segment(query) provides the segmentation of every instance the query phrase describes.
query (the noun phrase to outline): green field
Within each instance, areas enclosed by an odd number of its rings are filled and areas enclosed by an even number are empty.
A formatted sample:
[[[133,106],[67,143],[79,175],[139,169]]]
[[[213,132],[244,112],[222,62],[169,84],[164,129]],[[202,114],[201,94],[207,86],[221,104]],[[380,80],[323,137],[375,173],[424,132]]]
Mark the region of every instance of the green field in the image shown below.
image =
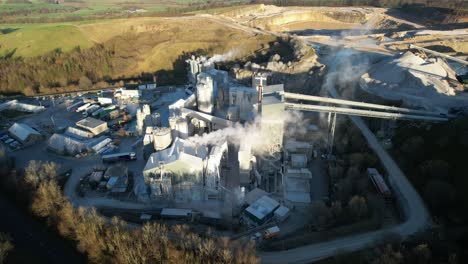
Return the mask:
[[[216,7],[237,4],[246,3],[246,0],[239,0],[225,1],[217,0],[213,1],[203,0],[164,0],[160,1],[156,0],[99,0],[97,1],[85,0],[73,2],[65,2],[61,4],[52,4],[45,0],[41,1],[37,0],[30,0],[31,3],[11,3],[16,1],[14,0],[7,0],[0,3],[0,23],[33,23],[56,22],[84,20],[90,19],[117,18],[132,16],[149,16],[173,14],[177,14]],[[20,2],[25,0],[16,0]]]
[[[40,55],[49,52],[58,48],[65,52],[69,51],[75,47],[87,48],[92,46],[93,42],[86,37],[74,24],[33,24],[29,25],[0,25],[0,31],[5,33],[0,35],[0,54],[3,54],[16,48],[15,56],[30,57]]]

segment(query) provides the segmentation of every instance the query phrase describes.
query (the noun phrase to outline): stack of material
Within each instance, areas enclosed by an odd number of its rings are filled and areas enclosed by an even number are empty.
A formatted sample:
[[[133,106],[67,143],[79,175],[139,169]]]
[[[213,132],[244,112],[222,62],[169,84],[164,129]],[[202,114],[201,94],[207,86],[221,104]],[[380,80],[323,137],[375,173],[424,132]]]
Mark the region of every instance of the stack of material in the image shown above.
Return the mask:
[[[446,63],[440,59],[427,61],[409,52],[404,53],[404,54],[384,60],[372,66],[368,72],[361,76],[360,84],[363,89],[384,98],[392,100],[402,100],[407,104],[411,106],[417,106],[429,109],[436,107],[443,108],[448,108],[466,103],[467,97],[456,96],[456,79],[454,73]]]

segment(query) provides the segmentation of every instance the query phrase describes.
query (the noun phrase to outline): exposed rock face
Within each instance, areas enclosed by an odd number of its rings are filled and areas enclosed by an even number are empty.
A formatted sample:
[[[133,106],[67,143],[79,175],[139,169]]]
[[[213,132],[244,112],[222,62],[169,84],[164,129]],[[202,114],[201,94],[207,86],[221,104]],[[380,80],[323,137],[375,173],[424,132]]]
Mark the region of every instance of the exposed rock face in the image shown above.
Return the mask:
[[[287,40],[292,49],[294,54],[294,61],[286,61],[278,54],[272,55],[267,62],[260,65],[255,63],[249,62],[245,63],[244,66],[236,65],[231,70],[231,75],[241,82],[250,83],[252,76],[255,72],[263,70],[263,71],[270,72],[269,83],[273,84],[278,83],[284,83],[286,91],[295,92],[310,92],[310,90],[314,88],[319,89],[321,85],[324,74],[325,66],[321,64],[317,61],[317,56],[314,50],[303,41],[301,39],[293,37]]]
[[[264,28],[268,26],[278,26],[290,23],[305,21],[341,22],[348,23],[365,23],[369,18],[370,14],[366,13],[361,10],[346,9],[340,8],[330,8],[326,9],[318,7],[308,8],[303,8],[296,10],[279,12],[283,9],[276,7],[272,8],[278,12],[267,12],[269,7],[268,5],[263,12],[257,13],[255,15],[251,14],[248,23],[251,26]]]

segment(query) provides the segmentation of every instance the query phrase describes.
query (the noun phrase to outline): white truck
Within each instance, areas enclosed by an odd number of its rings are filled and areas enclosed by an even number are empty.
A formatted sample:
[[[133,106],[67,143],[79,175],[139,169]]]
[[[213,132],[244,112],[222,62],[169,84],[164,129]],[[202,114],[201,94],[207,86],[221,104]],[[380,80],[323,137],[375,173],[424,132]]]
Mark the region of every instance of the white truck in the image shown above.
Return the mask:
[[[267,229],[263,232],[263,238],[266,240],[273,238],[279,235],[280,231],[279,227],[278,226],[274,226]]]
[[[86,110],[91,104],[89,103],[87,103],[83,105],[78,108],[77,108],[76,112],[82,112]]]

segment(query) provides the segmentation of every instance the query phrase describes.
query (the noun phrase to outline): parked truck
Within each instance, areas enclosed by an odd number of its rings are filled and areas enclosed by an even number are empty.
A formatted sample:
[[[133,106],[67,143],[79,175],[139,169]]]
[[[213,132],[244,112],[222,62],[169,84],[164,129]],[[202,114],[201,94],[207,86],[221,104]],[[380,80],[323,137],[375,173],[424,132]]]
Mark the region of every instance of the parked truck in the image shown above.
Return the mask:
[[[80,107],[85,104],[83,103],[85,102],[80,101],[78,102],[77,102],[67,107],[67,111],[70,112],[74,112]]]
[[[279,235],[280,231],[279,227],[278,226],[274,226],[265,230],[263,234],[264,239],[270,239],[275,237]]]
[[[92,105],[90,106],[86,109],[83,111],[83,117],[87,117],[91,115],[92,112],[96,111],[99,107],[98,105]]]
[[[87,103],[77,108],[76,112],[82,112],[86,110],[91,104],[89,103]]]
[[[117,107],[115,105],[111,105],[111,106],[104,108],[103,111],[102,110],[99,114],[99,118],[102,118],[106,116]]]

